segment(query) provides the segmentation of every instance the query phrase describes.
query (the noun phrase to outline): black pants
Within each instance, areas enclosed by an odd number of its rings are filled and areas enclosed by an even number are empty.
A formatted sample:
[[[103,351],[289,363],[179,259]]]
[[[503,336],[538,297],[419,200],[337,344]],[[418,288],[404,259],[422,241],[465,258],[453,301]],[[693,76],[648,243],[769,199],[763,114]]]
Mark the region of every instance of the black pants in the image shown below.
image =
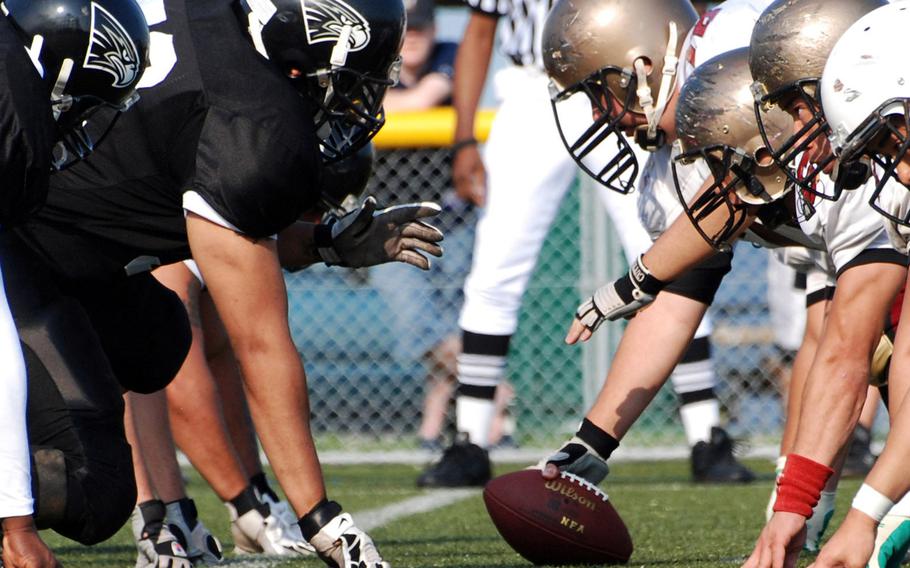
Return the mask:
[[[188,351],[191,338],[186,312],[179,298],[147,273],[131,277],[121,276],[87,284],[71,281],[48,266],[13,235],[0,235],[0,254],[7,294],[23,347],[28,371],[28,428],[33,468],[32,474],[37,524],[84,544],[93,544],[110,538],[126,521],[135,503],[136,491],[129,445],[124,437],[122,391],[153,392],[161,389],[174,377]]]

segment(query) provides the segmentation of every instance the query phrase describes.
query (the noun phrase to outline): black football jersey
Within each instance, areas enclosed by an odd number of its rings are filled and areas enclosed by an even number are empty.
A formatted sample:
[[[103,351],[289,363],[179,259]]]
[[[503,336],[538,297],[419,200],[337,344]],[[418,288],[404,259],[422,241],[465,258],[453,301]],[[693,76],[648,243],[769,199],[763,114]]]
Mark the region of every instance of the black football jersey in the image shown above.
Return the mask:
[[[56,131],[50,104],[50,94],[24,49],[22,41],[6,18],[0,14],[0,227],[7,227],[19,223],[30,213],[36,210],[44,200],[47,190]]]
[[[140,101],[121,116],[89,159],[53,177],[46,206],[19,234],[68,277],[95,279],[120,271],[138,256],[156,257],[163,265],[190,257],[182,205],[184,192],[193,191],[230,224],[254,239],[275,235],[317,202],[321,163],[309,104],[271,64],[256,52],[240,24],[230,0],[148,0],[142,3],[153,32],[149,66],[140,84]]]

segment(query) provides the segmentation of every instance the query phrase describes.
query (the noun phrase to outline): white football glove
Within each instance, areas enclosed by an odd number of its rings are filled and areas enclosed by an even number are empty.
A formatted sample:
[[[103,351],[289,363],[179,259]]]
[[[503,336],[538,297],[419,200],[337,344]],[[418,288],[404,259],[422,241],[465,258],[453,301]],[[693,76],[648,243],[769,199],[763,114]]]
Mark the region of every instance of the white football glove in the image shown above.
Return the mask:
[[[612,321],[625,317],[631,317],[640,310],[652,302],[659,291],[664,287],[665,283],[652,276],[639,256],[631,266],[629,272],[614,282],[606,285],[596,290],[592,297],[586,300],[577,308],[575,317],[587,328],[593,333],[606,319]]]
[[[223,550],[220,542],[198,518],[195,504],[192,499],[187,499],[184,505],[187,509],[186,514],[181,506],[181,500],[167,505],[165,522],[169,530],[182,544],[187,555],[194,565],[198,563],[209,565],[220,564],[223,560]],[[186,518],[187,514],[195,521],[192,530],[189,526],[190,522]]]
[[[139,507],[135,507],[131,516],[131,525],[138,552],[135,568],[193,568],[193,564],[181,543],[164,522],[164,507],[163,502],[160,506],[161,518],[148,523],[144,520]]]
[[[390,568],[390,564],[382,560],[377,547],[367,533],[355,526],[350,515],[342,512],[341,506],[333,501],[324,501],[300,520],[300,527],[303,534],[326,564],[334,568]]]
[[[318,253],[326,264],[357,268],[372,266],[394,261],[407,263],[424,270],[429,270],[430,260],[419,251],[438,257],[442,256],[442,249],[437,243],[443,240],[443,232],[419,219],[435,216],[441,211],[440,205],[430,202],[410,203],[377,210],[377,200],[369,195],[360,206],[339,219],[317,227],[314,236]]]

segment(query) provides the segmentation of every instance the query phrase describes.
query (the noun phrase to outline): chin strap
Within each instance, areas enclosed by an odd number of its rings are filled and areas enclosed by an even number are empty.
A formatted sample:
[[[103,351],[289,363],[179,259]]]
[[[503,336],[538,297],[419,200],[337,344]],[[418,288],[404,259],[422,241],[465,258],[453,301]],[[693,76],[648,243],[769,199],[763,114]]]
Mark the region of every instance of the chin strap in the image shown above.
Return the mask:
[[[50,96],[55,121],[59,119],[60,115],[71,108],[72,104],[72,97],[64,94],[65,89],[73,69],[74,63],[72,59],[67,58],[62,61],[61,67]]]
[[[648,138],[653,139],[657,138],[658,124],[668,102],[672,88],[674,84],[679,60],[676,54],[676,47],[678,40],[678,33],[676,23],[672,21],[669,24],[669,38],[664,58],[661,81],[656,102],[654,100],[647,79],[648,73],[644,61],[640,58],[635,60],[634,69],[637,79],[637,87],[636,94],[648,122]]]
[[[43,36],[36,34],[33,38],[31,46],[25,48],[29,57],[42,79],[45,77],[45,71],[40,59],[40,54],[42,50],[44,40]]]

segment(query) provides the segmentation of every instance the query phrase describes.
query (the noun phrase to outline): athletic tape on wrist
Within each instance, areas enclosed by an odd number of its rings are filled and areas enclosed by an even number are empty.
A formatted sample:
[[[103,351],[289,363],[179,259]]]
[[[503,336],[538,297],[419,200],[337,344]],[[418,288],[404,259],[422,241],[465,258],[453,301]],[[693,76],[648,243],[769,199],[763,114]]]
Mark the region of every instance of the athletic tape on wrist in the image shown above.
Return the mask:
[[[342,513],[342,509],[341,505],[334,501],[324,499],[312,509],[312,510],[298,520],[298,524],[305,539],[309,541],[327,524],[337,516]]]
[[[591,447],[598,456],[605,461],[609,458],[613,451],[618,447],[619,443],[615,438],[600,428],[592,422],[585,418],[582,423],[576,434],[577,437]]]
[[[894,505],[893,501],[870,486],[864,483],[857,492],[851,504],[852,508],[857,510],[869,516],[877,522],[881,521]]]
[[[332,224],[319,224],[314,228],[313,237],[314,246],[317,253],[326,265],[336,265],[341,263],[341,259],[335,250],[333,245],[332,228]]]
[[[822,491],[834,470],[829,467],[797,454],[789,454],[782,472],[777,481],[777,498],[773,508],[774,512],[789,512],[799,514],[807,518],[811,517],[813,509],[818,502]]]

